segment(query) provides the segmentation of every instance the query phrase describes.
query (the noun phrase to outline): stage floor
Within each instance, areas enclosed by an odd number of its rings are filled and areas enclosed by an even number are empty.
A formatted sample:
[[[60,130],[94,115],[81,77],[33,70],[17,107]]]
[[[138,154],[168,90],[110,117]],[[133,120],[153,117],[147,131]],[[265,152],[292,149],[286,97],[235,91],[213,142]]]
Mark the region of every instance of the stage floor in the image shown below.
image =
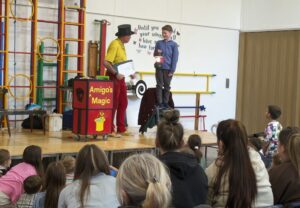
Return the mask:
[[[109,137],[105,142],[100,135],[98,140],[91,139],[87,141],[77,141],[74,139],[71,131],[53,132],[46,132],[45,136],[42,130],[32,130],[34,131],[20,129],[16,130],[12,130],[12,134],[9,138],[7,130],[3,129],[0,133],[0,147],[9,150],[12,158],[21,158],[24,148],[29,145],[36,145],[41,146],[44,157],[59,157],[66,154],[76,155],[83,146],[87,144],[95,144],[108,153],[110,162],[113,160],[113,153],[119,152],[140,151],[155,151],[155,145],[156,127],[147,132],[143,135],[138,132],[138,128],[130,128],[129,131],[132,132],[133,136],[118,138],[113,138]],[[191,134],[198,134],[202,137],[202,146],[209,146],[216,145],[216,136],[208,132],[189,130],[185,130],[185,139]]]

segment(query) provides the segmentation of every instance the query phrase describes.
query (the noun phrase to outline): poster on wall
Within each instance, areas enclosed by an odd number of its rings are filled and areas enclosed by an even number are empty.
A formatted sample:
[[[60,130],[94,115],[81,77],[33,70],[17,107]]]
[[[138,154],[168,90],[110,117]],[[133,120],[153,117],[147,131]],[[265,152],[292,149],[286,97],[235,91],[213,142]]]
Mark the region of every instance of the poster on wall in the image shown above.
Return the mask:
[[[133,35],[131,40],[137,53],[148,54],[146,55],[153,56],[153,54],[156,42],[163,39],[161,28],[165,25],[145,24],[138,24],[136,25],[132,25],[134,26],[136,35]],[[175,41],[179,46],[178,37],[179,35],[180,37],[180,33],[177,28],[172,25],[171,26],[173,27],[173,31],[171,39]]]

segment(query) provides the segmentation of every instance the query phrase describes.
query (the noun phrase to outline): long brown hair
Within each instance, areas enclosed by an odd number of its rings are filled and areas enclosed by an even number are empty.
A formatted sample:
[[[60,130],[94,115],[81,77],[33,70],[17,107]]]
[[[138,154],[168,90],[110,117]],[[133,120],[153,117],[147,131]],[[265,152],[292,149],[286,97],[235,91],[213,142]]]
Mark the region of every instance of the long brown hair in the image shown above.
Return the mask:
[[[298,133],[300,133],[300,128],[298,127],[289,127],[291,126],[287,127],[281,130],[279,134],[278,139],[280,143],[280,144],[284,146],[286,152],[288,153],[288,146],[290,139],[291,135]]]
[[[220,192],[224,177],[228,177],[229,187],[229,192],[227,201],[225,207],[228,208],[250,208],[254,201],[257,194],[257,189],[256,178],[250,159],[248,152],[247,143],[248,142],[246,130],[244,126],[241,122],[235,120],[229,119],[230,120],[225,120],[219,123],[217,130],[217,141],[223,143],[222,154],[220,161],[219,159],[220,164],[218,164],[218,170],[215,181],[213,187],[214,196],[217,196]]]
[[[37,171],[38,175],[42,177],[44,173],[44,171],[42,161],[42,152],[41,147],[34,145],[30,145],[25,148],[23,152],[23,161],[26,163],[30,164],[35,167],[36,171]]]
[[[65,173],[65,169],[61,162],[53,162],[48,165],[48,166],[46,171],[44,184],[42,190],[46,192],[45,199],[44,207],[46,208],[50,208],[57,207],[58,205],[58,201],[61,190],[64,188],[66,181]]]
[[[156,140],[156,145],[165,151],[171,151],[179,149],[182,146],[183,142],[183,135],[184,133],[182,125],[179,122],[179,117],[180,115],[178,110],[168,110],[170,111],[165,111],[163,115],[164,119],[160,122],[157,129]]]
[[[299,150],[300,146],[300,133],[295,133],[291,135],[290,136],[290,140],[288,146],[288,151],[289,157],[298,174],[298,178],[300,175],[300,154]]]
[[[191,150],[193,150],[194,153],[197,159],[198,163],[200,162],[202,157],[202,153],[200,149],[202,144],[202,140],[200,136],[197,134],[193,134],[191,135],[190,135],[188,139],[187,144]]]
[[[81,207],[84,207],[85,196],[89,194],[89,188],[91,177],[96,175],[100,173],[101,172],[107,174],[108,176],[110,172],[109,167],[109,163],[105,153],[100,148],[93,144],[89,145],[85,145],[79,152],[76,161],[74,176],[74,179],[81,179],[80,198]]]

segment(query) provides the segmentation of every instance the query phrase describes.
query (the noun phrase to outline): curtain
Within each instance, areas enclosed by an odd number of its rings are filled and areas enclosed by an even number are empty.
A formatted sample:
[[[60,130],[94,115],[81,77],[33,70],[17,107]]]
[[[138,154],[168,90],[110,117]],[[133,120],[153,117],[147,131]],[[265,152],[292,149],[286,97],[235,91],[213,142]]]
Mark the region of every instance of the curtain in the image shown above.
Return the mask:
[[[274,32],[250,32],[240,33],[240,40],[238,72],[236,118],[244,123],[249,134],[263,131],[267,124],[266,115],[268,105],[276,105],[280,106],[282,110],[282,114],[279,120],[283,126],[299,126],[299,105],[300,97],[299,90],[300,80],[299,65],[300,56],[299,52],[300,46],[300,31],[278,31]]]

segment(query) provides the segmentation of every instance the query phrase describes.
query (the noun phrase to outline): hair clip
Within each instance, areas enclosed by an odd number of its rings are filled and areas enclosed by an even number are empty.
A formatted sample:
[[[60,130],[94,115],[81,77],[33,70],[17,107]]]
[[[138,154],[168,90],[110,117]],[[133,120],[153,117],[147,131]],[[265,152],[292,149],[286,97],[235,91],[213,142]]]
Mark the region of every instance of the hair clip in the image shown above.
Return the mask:
[[[153,183],[159,183],[159,181],[157,177],[155,175],[153,178]]]

